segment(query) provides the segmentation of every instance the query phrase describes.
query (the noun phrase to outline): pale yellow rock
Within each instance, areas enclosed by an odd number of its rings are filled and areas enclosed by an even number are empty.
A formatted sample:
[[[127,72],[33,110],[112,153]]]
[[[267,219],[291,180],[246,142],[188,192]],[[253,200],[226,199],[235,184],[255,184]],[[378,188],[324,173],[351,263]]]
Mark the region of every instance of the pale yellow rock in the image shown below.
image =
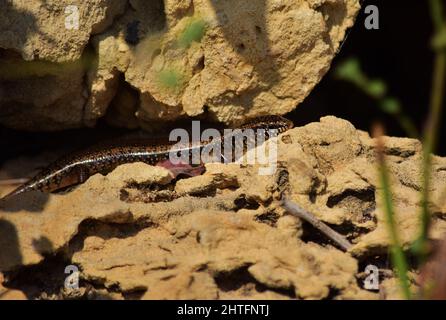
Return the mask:
[[[1,60],[0,65],[10,66],[17,59],[20,66],[0,73],[0,78],[16,80],[7,88],[0,88],[0,109],[13,108],[6,113],[20,114],[20,117],[1,117],[2,124],[15,128],[35,130],[54,130],[93,125],[106,114],[120,86],[126,85],[133,88],[139,97],[135,112],[128,113],[128,106],[123,106],[113,124],[127,127],[137,117],[137,124],[146,129],[156,130],[156,124],[192,116],[200,116],[204,119],[230,123],[240,122],[249,117],[267,114],[285,114],[296,108],[307,96],[328,70],[347,29],[352,26],[360,6],[358,0],[264,0],[260,1],[162,0],[132,0],[128,2],[117,0],[90,0],[79,3],[79,30],[67,30],[65,8],[72,3],[67,0],[46,2],[17,0],[0,13],[0,48],[8,49],[12,56]],[[58,63],[54,65],[41,65],[42,60]],[[76,64],[67,70],[63,62]],[[20,54],[23,60],[14,56],[13,51]],[[30,66],[23,61],[32,61]]]
[[[27,299],[26,295],[22,292],[23,291],[10,289],[3,287],[4,278],[2,273],[0,271],[0,300],[27,300]]]
[[[155,183],[164,185],[169,183],[172,179],[170,172],[166,169],[162,167],[152,167],[147,165],[143,163],[131,163],[119,166],[106,177],[112,181],[115,181],[119,183],[132,184],[132,183],[139,184],[148,184]],[[129,170],[130,171],[136,172],[130,176],[128,174]]]
[[[320,299],[330,297],[337,299],[376,299],[383,294],[365,291],[360,286],[358,262],[373,255],[387,255],[390,245],[384,213],[381,207],[382,191],[377,174],[373,139],[343,120],[328,116],[319,122],[290,130],[278,137],[278,160],[276,172],[268,177],[259,175],[260,165],[207,163],[203,175],[173,181],[167,170],[140,163],[121,166],[106,176],[98,174],[76,188],[64,194],[45,195],[38,193],[29,193],[14,201],[0,202],[0,270],[4,272],[45,262],[44,253],[60,251],[81,268],[84,281],[102,285],[125,296],[138,293],[143,299],[287,298]],[[397,225],[403,245],[407,248],[418,234],[420,208],[417,176],[421,149],[415,140],[386,137]],[[345,253],[327,244],[324,236],[316,234],[297,218],[286,213],[279,201],[285,195],[326,222],[338,226],[340,231],[355,244],[349,253]],[[432,193],[436,195],[431,205],[435,209],[430,238],[439,239],[446,235],[445,207],[438,195],[446,189],[445,176],[446,158],[434,157]]]
[[[240,269],[247,265],[252,265],[246,270],[254,277],[251,281],[257,281],[271,288],[294,288],[297,296],[305,298],[323,298],[329,293],[328,286],[342,290],[355,284],[354,274],[357,267],[354,259],[335,249],[324,249],[315,244],[307,245],[294,238],[282,235],[276,229],[233,214],[207,211],[191,214],[184,220],[172,219],[172,223],[177,225],[178,232],[173,235],[161,229],[147,229],[138,233],[135,238],[107,241],[102,251],[106,258],[97,255],[97,246],[92,250],[89,245],[84,251],[76,253],[73,257],[75,263],[81,265],[87,277],[93,276],[107,277],[106,285],[117,283],[124,290],[132,291],[142,286],[148,288],[145,298],[195,298],[216,299],[219,289],[215,282],[215,276]],[[312,277],[311,286],[307,278]],[[200,271],[205,264],[207,269]],[[126,261],[125,265],[121,264],[124,258]],[[184,231],[189,236],[183,237]],[[199,243],[194,244],[197,238]]]
[[[0,48],[19,51],[24,60],[30,61],[35,60],[43,60],[55,62],[61,62],[74,61],[79,59],[92,34],[100,33],[112,24],[114,17],[124,12],[126,2],[119,0],[89,0],[73,4],[70,0],[47,1],[43,3],[36,0],[20,0],[11,2],[3,3],[0,13]]]
[[[239,166],[231,164],[226,168],[222,170],[221,165],[215,166],[217,165],[213,164],[206,165],[207,174],[190,178],[190,179],[178,181],[175,186],[175,191],[180,195],[189,195],[211,193],[216,191],[216,189],[223,189],[231,187],[235,188],[239,186],[239,182],[237,181],[237,177],[232,170],[239,169]]]
[[[22,291],[16,290],[7,289],[3,288],[0,285],[0,300],[27,300],[27,298],[25,294]]]
[[[113,23],[113,19],[124,12],[126,2],[119,0],[95,0],[83,1],[77,4],[67,0],[55,1],[20,0],[2,4],[0,12],[0,48],[12,53],[0,59],[0,80],[5,81],[0,87],[0,110],[8,116],[2,117],[1,122],[9,127],[25,130],[41,131],[46,130],[58,130],[83,126],[85,122],[91,125],[91,119],[95,120],[103,114],[114,94],[110,75],[103,75],[102,83],[95,82],[88,88],[84,82],[85,69],[94,69],[94,53],[83,52],[93,35],[101,33]],[[88,102],[88,91],[99,92],[103,95],[97,94],[93,102]],[[23,59],[17,58],[16,51]]]

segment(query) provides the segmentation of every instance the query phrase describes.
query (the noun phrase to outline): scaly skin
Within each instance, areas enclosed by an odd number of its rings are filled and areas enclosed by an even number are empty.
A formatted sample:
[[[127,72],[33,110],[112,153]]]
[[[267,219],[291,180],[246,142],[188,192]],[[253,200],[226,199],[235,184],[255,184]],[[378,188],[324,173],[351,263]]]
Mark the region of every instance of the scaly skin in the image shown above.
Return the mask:
[[[12,197],[27,192],[32,191],[53,192],[71,186],[85,182],[91,176],[97,173],[104,173],[112,171],[113,169],[122,164],[137,162],[143,162],[151,165],[155,165],[169,159],[169,153],[172,152],[172,144],[145,145],[141,142],[140,144],[134,144],[120,147],[99,148],[88,150],[79,154],[67,156],[50,165],[36,176],[3,198],[4,199]],[[248,129],[256,130],[261,129],[269,130],[276,129],[279,134],[284,132],[293,127],[292,122],[280,116],[267,116],[260,117],[246,123],[240,127],[241,130]],[[186,151],[190,153],[195,149],[201,149],[210,142],[201,142],[198,144],[189,144],[174,151]]]

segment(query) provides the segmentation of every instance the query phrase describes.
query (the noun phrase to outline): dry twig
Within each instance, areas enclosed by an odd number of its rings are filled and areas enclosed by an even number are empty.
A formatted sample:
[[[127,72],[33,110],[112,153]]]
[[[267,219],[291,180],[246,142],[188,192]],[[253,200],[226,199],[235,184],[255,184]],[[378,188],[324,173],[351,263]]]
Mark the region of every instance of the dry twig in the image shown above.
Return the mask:
[[[284,199],[282,203],[285,209],[290,213],[306,221],[312,225],[333,241],[339,245],[343,250],[347,251],[353,246],[344,236],[340,234],[318,219],[318,218],[308,211],[304,209],[290,200]]]

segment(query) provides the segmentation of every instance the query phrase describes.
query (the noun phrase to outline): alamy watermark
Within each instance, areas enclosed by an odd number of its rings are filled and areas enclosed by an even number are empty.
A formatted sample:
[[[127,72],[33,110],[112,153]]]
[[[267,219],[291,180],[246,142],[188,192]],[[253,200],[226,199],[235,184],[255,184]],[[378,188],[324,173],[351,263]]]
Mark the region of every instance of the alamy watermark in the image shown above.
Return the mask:
[[[67,265],[64,271],[68,276],[65,278],[64,285],[65,289],[68,290],[79,290],[79,278],[80,274],[79,269],[76,265]]]
[[[366,5],[364,12],[367,16],[364,22],[364,25],[367,30],[377,30],[380,28],[379,21],[379,8],[375,5],[368,5],[367,7]]]
[[[368,276],[364,279],[363,286],[364,284],[364,289],[369,290],[379,290],[379,270],[377,266],[371,264],[366,266],[365,272]]]
[[[277,168],[277,137],[279,133],[277,129],[226,129],[222,132],[216,129],[207,129],[201,132],[199,121],[192,121],[192,137],[186,129],[174,129],[169,136],[169,141],[178,142],[171,147],[169,154],[169,160],[173,165],[180,164],[186,164],[199,165],[205,163],[228,163],[232,162],[253,165],[257,164],[262,166],[258,170],[259,175],[273,175]]]

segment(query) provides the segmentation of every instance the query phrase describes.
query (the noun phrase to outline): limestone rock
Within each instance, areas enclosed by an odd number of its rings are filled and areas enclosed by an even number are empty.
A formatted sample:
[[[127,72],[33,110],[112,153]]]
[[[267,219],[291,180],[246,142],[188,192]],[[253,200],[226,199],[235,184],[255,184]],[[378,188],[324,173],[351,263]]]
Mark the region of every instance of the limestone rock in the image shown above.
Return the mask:
[[[19,129],[36,131],[45,130],[58,130],[77,127],[82,122],[84,106],[86,102],[83,67],[81,62],[70,62],[57,65],[49,62],[23,62],[13,58],[6,61],[1,61],[0,66],[3,72],[0,71],[0,111],[3,115],[1,121],[7,126]]]
[[[82,126],[90,118],[89,114],[99,113],[86,107],[89,89],[100,91],[99,85],[88,87],[84,82],[85,70],[94,68],[94,55],[85,50],[92,35],[102,32],[112,24],[115,17],[123,13],[127,2],[119,0],[97,0],[85,1],[73,7],[72,1],[17,1],[1,0],[0,6],[0,112],[3,124],[13,128],[36,131],[45,130],[58,130]],[[70,20],[73,14],[80,18],[77,22]],[[108,104],[111,99],[101,99],[103,105]],[[114,92],[109,88],[109,95]]]
[[[114,110],[107,117],[113,125],[152,128],[155,124],[187,117],[197,116],[218,122],[235,123],[250,117],[267,114],[286,114],[302,102],[327,71],[344,37],[346,29],[352,26],[359,7],[359,0],[277,0],[239,1],[187,0],[183,1],[159,0],[88,0],[79,5],[79,30],[65,29],[66,17],[65,8],[72,3],[68,1],[18,1],[10,2],[2,0],[0,18],[0,48],[8,50],[0,52],[0,109],[2,124],[15,128],[33,130],[52,130],[95,125],[96,120],[105,116],[111,104]],[[133,88],[137,103],[122,104],[113,101],[122,87]]]
[[[52,270],[46,259],[52,252],[81,267],[81,278],[88,284],[126,297],[198,299],[234,298],[375,299],[378,294],[361,289],[361,266],[372,256],[386,257],[390,246],[381,203],[381,189],[377,175],[374,149],[375,141],[365,133],[357,130],[348,122],[334,117],[324,117],[319,122],[290,130],[278,137],[278,169],[271,175],[259,176],[260,164],[207,164],[203,175],[182,179],[172,179],[166,169],[138,163],[121,166],[106,176],[96,175],[73,190],[58,194],[29,193],[14,201],[0,203],[0,271],[21,278],[21,267],[39,264]],[[397,225],[405,248],[416,238],[419,228],[419,177],[421,150],[416,140],[387,137],[386,150],[393,186]],[[285,212],[279,202],[284,195],[313,213],[321,220],[339,229],[354,245],[350,252],[343,252],[306,224]],[[432,193],[433,223],[430,238],[439,239],[446,235],[446,207],[442,195],[446,187],[446,158],[434,157]],[[388,298],[394,297],[396,283],[391,271],[385,269],[383,287]]]
[[[102,32],[112,24],[114,17],[123,13],[127,2],[119,0],[93,0],[85,1],[73,7],[73,2],[68,0],[49,1],[23,0],[14,1],[2,0],[0,4],[0,48],[4,49],[13,50],[20,53],[24,60],[31,61],[43,60],[54,62],[65,62],[79,60],[91,36]],[[78,16],[78,20],[74,19]]]
[[[351,26],[359,6],[357,1],[263,1],[251,2],[195,0],[191,10],[190,1],[167,1],[167,18],[169,29],[166,33],[146,37],[134,50],[134,56],[126,72],[126,79],[148,99],[142,101],[138,115],[145,120],[169,120],[180,117],[204,115],[209,118],[228,123],[263,114],[284,114],[294,109],[308,94],[326,72],[347,28]],[[204,27],[202,38],[183,45],[181,39],[194,28],[199,28],[202,22]],[[192,17],[181,16],[182,12],[193,13]],[[174,18],[169,15],[175,13]]]

